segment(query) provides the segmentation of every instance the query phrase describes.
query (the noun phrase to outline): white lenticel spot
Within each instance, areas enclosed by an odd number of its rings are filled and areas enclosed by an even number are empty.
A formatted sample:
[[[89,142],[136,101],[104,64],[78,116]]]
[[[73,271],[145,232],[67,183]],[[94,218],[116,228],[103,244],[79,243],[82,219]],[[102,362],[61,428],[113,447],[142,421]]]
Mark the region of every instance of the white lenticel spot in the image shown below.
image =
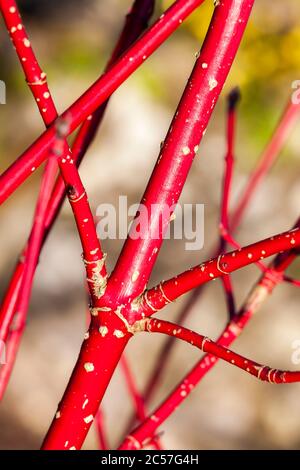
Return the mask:
[[[123,332],[120,330],[115,330],[113,334],[115,336],[118,338],[121,338],[125,336]]]
[[[182,153],[185,155],[191,154],[190,153],[190,148],[186,146],[187,147],[183,147],[182,149]]]
[[[88,362],[84,364],[84,368],[86,371],[87,372],[92,372],[94,371],[94,367],[93,363]]]
[[[99,333],[100,333],[102,337],[105,337],[106,336],[108,332],[108,328],[105,326],[101,326],[99,329]]]
[[[210,78],[209,81],[209,88],[211,92],[214,88],[216,88],[218,84],[218,83],[216,79],[214,78]]]
[[[157,422],[160,420],[154,415],[153,414],[150,418],[152,421]]]
[[[82,406],[82,409],[86,409],[85,408],[89,401],[90,400],[86,399],[85,400]]]
[[[30,42],[26,37],[23,41],[25,47],[29,48],[31,44],[30,43]]]
[[[90,415],[86,417],[85,416],[84,421],[87,425],[88,424],[92,422],[94,418],[93,415]]]
[[[131,280],[133,281],[131,282],[135,282],[138,278],[140,273],[138,272],[140,271],[135,271],[132,276]]]

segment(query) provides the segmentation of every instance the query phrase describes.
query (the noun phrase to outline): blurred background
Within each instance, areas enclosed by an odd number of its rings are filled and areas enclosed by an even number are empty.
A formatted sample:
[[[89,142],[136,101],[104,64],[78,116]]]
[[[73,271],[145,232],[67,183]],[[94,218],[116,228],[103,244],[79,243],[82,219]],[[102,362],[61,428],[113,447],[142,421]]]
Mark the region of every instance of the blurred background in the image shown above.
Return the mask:
[[[200,252],[184,251],[184,241],[166,240],[151,280],[152,285],[208,258],[217,239],[220,197],[225,147],[225,127],[226,95],[232,86],[241,86],[242,98],[239,114],[235,172],[231,206],[235,206],[245,182],[256,163],[292,93],[292,82],[300,78],[300,5],[298,0],[274,1],[261,0],[256,2],[248,29],[228,81],[216,109],[182,195],[181,203],[205,203],[205,245]],[[65,205],[43,251],[36,276],[26,331],[11,382],[0,408],[0,449],[30,449],[39,447],[61,397],[75,362],[85,329],[86,303],[80,245],[69,205]],[[94,212],[100,203],[117,203],[119,195],[128,195],[130,205],[139,201],[154,164],[171,119],[204,37],[213,9],[213,0],[208,0],[182,26],[114,95],[101,128],[81,167],[81,172]],[[260,382],[227,364],[219,363],[161,429],[164,447],[170,449],[279,449],[300,447],[300,384],[276,386]],[[121,28],[132,0],[19,0],[19,4],[34,48],[48,79],[59,112],[63,111],[101,74]],[[257,192],[237,233],[238,242],[246,244],[290,228],[299,215],[300,187],[299,183],[300,127],[298,122],[278,161]],[[299,290],[287,284],[279,286],[233,347],[234,350],[273,367],[292,369],[296,367],[291,361],[293,341],[300,339]],[[7,84],[7,104],[0,107],[0,166],[2,171],[42,132],[43,125],[1,20],[0,37],[1,67],[0,78]],[[41,174],[39,169],[0,209],[0,292],[3,297],[17,257],[29,233]],[[226,307],[220,281],[209,284],[185,324],[215,339],[226,323]],[[104,412],[111,447],[118,446],[133,407],[124,384],[123,371],[117,370],[104,401]],[[140,335],[128,347],[127,355],[141,391],[164,341],[156,336]],[[151,404],[152,409],[198,360],[199,353],[186,345],[177,344],[169,366]],[[237,302],[239,306],[260,274],[255,266],[234,273],[233,279]],[[123,241],[104,241],[104,248],[108,255],[109,270],[113,268]],[[175,319],[187,299],[182,299],[163,312],[165,318]],[[92,428],[84,448],[97,448],[96,433]],[[300,265],[298,260],[288,273],[300,278]],[[155,17],[172,2],[158,1]]]

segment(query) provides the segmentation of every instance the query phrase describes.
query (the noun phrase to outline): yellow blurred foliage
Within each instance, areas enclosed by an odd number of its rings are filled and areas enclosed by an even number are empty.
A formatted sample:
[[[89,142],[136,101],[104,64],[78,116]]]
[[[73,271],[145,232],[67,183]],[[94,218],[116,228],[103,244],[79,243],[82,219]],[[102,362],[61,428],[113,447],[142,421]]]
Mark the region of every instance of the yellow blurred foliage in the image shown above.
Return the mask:
[[[282,7],[282,2],[272,1],[272,6],[260,0],[261,4],[255,7],[234,67],[229,80],[229,86],[237,83],[242,87],[246,87],[254,83],[260,83],[263,87],[266,80],[276,80],[284,75],[294,74],[292,79],[297,79],[296,73],[300,68],[300,28],[294,13],[300,14],[300,7],[299,2],[287,1],[285,11]],[[206,0],[185,22],[183,27],[187,33],[202,43],[214,10],[213,0]],[[174,2],[166,0],[162,2],[165,9]]]

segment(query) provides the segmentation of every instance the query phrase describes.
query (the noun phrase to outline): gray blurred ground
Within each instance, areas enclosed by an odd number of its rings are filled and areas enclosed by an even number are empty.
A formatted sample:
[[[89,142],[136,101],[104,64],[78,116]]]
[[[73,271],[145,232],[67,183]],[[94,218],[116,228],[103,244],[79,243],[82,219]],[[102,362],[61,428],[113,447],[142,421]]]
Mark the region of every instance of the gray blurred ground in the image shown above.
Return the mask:
[[[85,326],[86,303],[79,243],[71,213],[67,203],[43,252],[36,277],[27,328],[10,385],[0,409],[0,449],[38,448],[64,390],[79,350]],[[83,164],[81,172],[94,210],[101,202],[116,203],[119,195],[128,195],[130,203],[138,202],[149,176],[176,105],[194,61],[194,54],[199,44],[190,31],[179,31],[141,69],[116,92],[97,138]],[[300,448],[300,385],[275,386],[261,383],[228,365],[219,363],[184,404],[162,427],[164,447],[176,449],[197,449]],[[24,2],[30,36],[49,78],[49,84],[61,112],[72,103],[99,74],[108,55],[130,2],[118,0],[97,2],[86,0],[82,2],[57,2]],[[217,237],[219,201],[225,147],[224,132],[224,94],[218,105],[183,193],[181,203],[205,203],[205,247],[198,253],[184,251],[184,242],[166,241],[151,280],[153,284],[208,258]],[[245,244],[290,228],[299,214],[299,125],[291,137],[282,157],[257,193],[238,234],[239,243]],[[299,290],[283,284],[276,291],[234,346],[234,350],[274,367],[291,369],[292,341],[300,339]],[[44,129],[30,95],[26,89],[15,57],[2,27],[0,33],[4,77],[8,84],[8,103],[0,111],[0,145],[2,170]],[[17,256],[29,231],[39,180],[37,173],[0,208],[1,225],[0,290],[4,293]],[[259,108],[266,114],[265,94],[254,83],[242,106],[237,147],[237,160],[232,201],[236,200],[267,138]],[[227,320],[221,284],[217,281],[210,283],[185,325],[216,338]],[[131,408],[121,371],[116,372],[104,401],[104,406],[111,446],[118,445]],[[140,335],[129,344],[128,356],[141,389],[154,363],[162,342],[162,338]],[[152,404],[157,404],[195,363],[200,354],[186,345],[178,344],[167,372]],[[291,67],[281,73],[275,94],[269,100],[267,129],[275,123],[290,92],[290,82],[300,78]],[[250,267],[232,275],[239,306],[259,274],[256,267]],[[297,3],[288,0],[283,13],[280,0],[274,0],[272,10],[286,26]],[[104,242],[110,270],[114,265],[121,246],[119,241]],[[267,5],[266,0],[254,10],[252,26],[263,26]],[[185,302],[183,298],[164,312],[166,318],[174,319]],[[86,443],[87,449],[96,447],[95,433],[91,431]],[[293,268],[294,275],[300,275],[299,261]],[[249,111],[250,98],[257,102]],[[45,14],[50,3],[52,14]]]

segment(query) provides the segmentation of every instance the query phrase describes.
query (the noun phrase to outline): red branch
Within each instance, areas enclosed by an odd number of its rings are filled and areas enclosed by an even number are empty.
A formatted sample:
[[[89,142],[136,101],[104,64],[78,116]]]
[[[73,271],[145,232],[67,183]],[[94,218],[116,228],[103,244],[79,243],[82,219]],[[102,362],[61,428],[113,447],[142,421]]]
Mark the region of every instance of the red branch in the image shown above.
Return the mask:
[[[234,210],[229,222],[231,234],[227,231],[223,230],[222,237],[226,242],[234,247],[239,249],[240,247],[234,239],[232,234],[241,220],[250,204],[258,186],[276,161],[289,135],[299,116],[300,106],[298,105],[291,106],[289,98],[289,103],[282,115],[266,149],[263,153],[249,180],[240,200],[245,199],[245,202],[239,211]],[[153,372],[149,380],[144,394],[146,404],[151,397],[163,373],[164,369],[172,350],[173,340],[170,336],[163,348],[158,363]],[[205,285],[201,285],[199,288],[194,290],[183,307],[178,317],[178,323],[182,324],[192,310],[199,298]],[[223,251],[224,240],[213,252],[213,257],[220,255]],[[264,272],[265,268],[261,261],[256,263]],[[234,220],[234,224],[230,223]]]
[[[253,173],[234,211],[231,221],[231,230],[234,230],[238,225],[246,207],[256,188],[275,162],[286,142],[300,115],[300,104],[291,103],[290,97],[288,103],[285,109],[277,127],[260,160],[258,166]]]
[[[172,204],[177,200],[196,151],[198,135],[190,136],[191,129],[197,130],[200,135],[205,130],[208,120],[205,114],[209,116],[226,78],[240,43],[254,0],[230,0],[221,1],[215,12],[206,41],[196,65],[189,85],[179,106],[180,112],[164,146],[165,152],[169,152],[173,166],[168,165],[165,159],[158,162],[146,192],[150,199],[160,202],[164,200]],[[111,289],[109,283],[105,293],[95,305],[89,335],[82,348],[71,378],[59,408],[59,419],[54,419],[44,442],[43,449],[63,449],[67,441],[67,446],[80,448],[92,422],[100,402],[124,348],[134,332],[131,325],[138,317],[138,313],[127,312],[119,298],[124,299],[124,292],[127,296],[136,280],[132,293],[140,288],[150,274],[153,262],[146,258],[143,267],[145,274],[133,272],[129,292],[122,287],[128,278],[127,269],[124,277],[116,284],[118,266],[112,278]],[[187,119],[192,118],[192,126],[187,125],[186,137],[182,136],[183,115]],[[194,96],[194,87],[198,88],[199,97],[195,104],[188,99]],[[86,396],[89,400],[87,409],[82,412],[82,406]],[[170,136],[181,137],[180,148]],[[147,238],[147,250],[153,242]],[[85,365],[91,370],[89,374],[84,372]],[[171,184],[177,186],[177,192],[172,191]],[[198,127],[195,122],[198,116],[200,120]],[[137,260],[130,263],[131,270]],[[162,198],[158,197],[157,191],[162,193]],[[130,239],[125,248],[131,246]],[[159,181],[164,183],[163,191]],[[156,193],[149,193],[149,187]],[[140,253],[141,260],[145,254]],[[164,169],[163,175],[159,167]],[[121,266],[124,271],[124,261]],[[101,355],[96,353],[101,350]]]
[[[228,217],[229,211],[230,196],[232,183],[234,163],[235,158],[234,154],[235,139],[236,129],[237,105],[240,99],[240,92],[238,88],[234,88],[230,93],[228,97],[227,124],[227,152],[225,158],[225,168],[221,201],[220,228],[221,235],[220,240],[220,251],[223,252],[226,246],[226,240],[223,233],[228,231],[229,223]],[[229,317],[232,318],[235,313],[235,303],[232,284],[230,275],[221,276],[221,280],[224,289]]]
[[[282,251],[286,251],[292,248],[297,248],[300,244],[300,229],[296,228],[289,231],[255,243],[238,250],[225,254],[201,264],[170,279],[147,291],[144,295],[142,309],[145,315],[151,315],[179,297],[196,287],[260,260],[278,253]]]
[[[154,0],[136,0],[131,10],[127,16],[125,24],[117,44],[110,60],[106,68],[108,70],[122,53],[130,46],[146,27],[154,6]],[[0,337],[2,341],[7,337],[9,325],[10,325],[24,267],[24,263],[27,247],[25,247],[17,265],[2,306],[0,316]],[[72,158],[78,166],[93,139],[104,114],[108,102],[106,102],[92,115],[87,119],[81,127],[76,137],[72,150]],[[24,41],[29,41],[24,26],[17,28],[21,22],[16,2],[13,0],[1,0],[0,6],[10,34],[11,32],[17,51],[19,46],[24,47]],[[65,182],[59,177],[50,200],[45,223],[45,230],[44,241],[54,222],[65,197]],[[31,47],[26,47],[25,52],[27,54],[26,61],[22,60],[22,65],[26,64],[25,72],[26,76],[30,77],[32,72],[28,64],[31,63],[34,71],[39,77],[40,69]],[[57,114],[52,100],[49,99],[50,90],[46,89],[48,105],[47,112],[42,115],[47,121],[56,118]],[[32,87],[36,98],[37,103],[42,103],[41,99],[44,98],[44,90],[42,86]],[[24,48],[18,54],[21,59],[24,58]],[[15,8],[15,16],[10,13],[10,8]]]
[[[278,283],[282,282],[284,272],[294,260],[297,255],[294,250],[281,254],[277,255],[274,261],[267,272],[263,274],[259,281],[254,286],[241,309],[229,322],[217,341],[217,344],[226,348],[230,346],[240,335],[251,319],[253,315],[258,313],[261,307]],[[136,428],[131,434],[136,437],[132,441],[142,446],[142,443],[149,440],[157,431],[159,427],[188,397],[193,390],[217,362],[216,356],[212,354],[206,354],[194,367],[175,388],[170,394],[147,419]],[[300,225],[298,220],[295,227]],[[128,446],[128,439],[124,444]]]
[[[43,232],[47,208],[51,193],[55,176],[57,172],[57,158],[60,156],[61,146],[60,138],[58,138],[47,162],[42,180],[39,197],[34,216],[34,222],[32,230],[27,254],[27,258],[20,288],[18,300],[16,303],[16,310],[17,312],[13,329],[8,338],[6,345],[8,352],[6,363],[1,369],[0,376],[0,400],[1,400],[8,384],[9,379],[15,362],[16,356],[24,328],[30,299],[31,290],[35,269],[38,259],[43,237]]]
[[[274,271],[278,276],[265,276],[255,288],[251,294],[242,312],[230,322],[217,342],[214,342],[208,338],[178,325],[158,319],[147,319],[144,323],[144,331],[163,333],[185,341],[207,353],[161,405],[139,426],[127,437],[119,448],[121,450],[134,450],[143,448],[155,433],[157,429],[178,407],[190,394],[194,388],[204,376],[216,363],[218,358],[238,367],[261,380],[275,384],[300,382],[300,371],[283,371],[265,366],[231,351],[227,348],[239,335],[254,313],[258,311],[262,303],[280,279],[279,271]],[[295,256],[291,256],[283,262],[280,269],[284,269],[284,263],[289,264]]]
[[[99,448],[101,450],[107,450],[110,448],[109,447],[106,434],[104,430],[104,419],[103,412],[101,408],[100,407],[95,417],[95,424],[98,438]]]
[[[46,81],[46,75],[41,69],[36,58],[20,16],[16,2],[12,0],[0,0],[0,7],[9,32],[24,70],[27,81],[29,83],[46,125],[51,124],[58,115]],[[52,193],[45,216],[42,241],[44,243],[47,235],[56,219],[65,197],[65,186],[68,186],[70,198],[76,194],[83,194],[84,190],[79,177],[73,164],[79,164],[94,137],[100,123],[104,115],[108,102],[106,102],[92,115],[82,125],[76,137],[73,147],[72,159],[66,144],[63,161],[62,171],[65,181],[59,177]],[[106,68],[107,71],[122,53],[130,46],[146,27],[154,7],[154,0],[136,0],[126,18],[125,24],[111,58]],[[20,296],[21,283],[30,247],[30,237],[28,245],[24,248],[16,267],[1,307],[0,316],[0,338],[3,342],[7,340],[17,305],[17,300]],[[93,225],[93,218],[86,201],[81,203],[81,218],[76,205],[71,201],[81,236],[82,244],[86,241],[85,232],[92,237],[92,252],[99,248],[98,240],[95,239],[95,231]],[[3,394],[13,366],[18,343],[16,341],[14,348],[8,347],[10,354],[8,354],[7,365],[3,368],[1,376],[6,378],[1,384]],[[88,246],[85,246],[89,279],[93,279],[94,273]],[[103,264],[101,275],[105,283],[105,277],[104,264],[101,260],[100,253],[95,253],[98,255],[96,262]],[[33,85],[39,76],[44,77],[44,83]],[[41,246],[33,256],[36,261],[35,268],[37,263]],[[28,296],[30,295],[31,285],[27,289]]]
[[[62,118],[69,123],[69,135],[84,121],[99,108],[124,81],[179,27],[183,20],[193,12],[204,0],[179,0],[174,3],[146,33],[118,59],[114,65],[103,75],[71,106],[63,113]],[[44,160],[47,156],[47,152],[53,141],[55,136],[55,127],[52,125],[4,172],[0,178],[0,204],[4,202],[15,189],[32,173],[32,169],[38,167]],[[10,13],[14,16],[16,12],[12,10]],[[38,78],[43,81],[43,76]]]
[[[150,318],[150,319],[145,320],[145,331],[160,333],[175,337],[189,343],[205,352],[236,366],[263,381],[267,381],[274,384],[289,383],[300,382],[300,371],[287,371],[275,369],[260,364],[250,359],[248,359],[218,344],[210,339],[191,330],[163,320]]]
[[[161,246],[164,234],[169,224],[171,215],[170,211],[177,203],[202,138],[233,61],[242,37],[254,1],[222,1],[216,9],[204,43],[173,120],[142,200],[143,208],[139,212],[132,226],[131,231],[122,251],[116,267],[111,276],[110,283],[114,291],[117,284],[123,286],[117,290],[115,301],[119,302],[136,297],[144,290],[150,276]],[[145,208],[147,213],[147,228],[139,238],[133,237],[132,233],[136,232],[141,224],[140,215]]]
[[[51,193],[55,179],[58,160],[64,180],[69,192],[69,197],[82,243],[88,278],[93,282],[94,270],[99,270],[99,276],[106,277],[104,259],[94,224],[92,215],[86,195],[72,157],[68,154],[69,150],[67,142],[65,138],[68,132],[68,123],[58,119],[55,124],[56,130],[56,139],[53,146],[52,156],[47,163],[44,180],[48,183],[43,185],[38,199],[37,208],[28,245],[24,250],[22,262],[24,268],[21,282],[17,282],[14,275],[11,284],[18,286],[18,294],[6,299],[5,306],[8,310],[2,309],[1,314],[1,339],[6,341],[14,313],[17,308],[18,314],[18,333],[13,350],[16,355],[26,318],[35,270],[37,265],[45,233],[45,228]],[[24,71],[27,83],[30,87],[35,98],[46,126],[50,125],[57,117],[57,112],[47,84],[46,75],[41,69],[32,48],[18,10],[16,2],[12,0],[1,0],[0,4],[1,10]],[[7,381],[15,359],[15,357],[10,357],[10,363],[6,365],[4,375]],[[1,397],[8,383],[1,380]],[[16,339],[16,334],[12,333],[11,337]],[[8,295],[12,291],[8,288]],[[17,269],[16,274],[22,271]]]
[[[40,68],[23,25],[15,0],[0,0],[0,7],[25,74],[47,129],[0,177],[0,204],[43,162],[47,160],[29,242],[12,278],[0,315],[0,339],[7,339],[8,367],[3,368],[0,379],[0,397],[4,390],[9,378],[25,324],[33,278],[42,246],[64,199],[65,186],[81,241],[91,301],[91,319],[74,370],[43,444],[43,449],[80,449],[95,417],[102,448],[107,446],[98,407],[120,359],[139,419],[144,422],[123,442],[122,449],[141,448],[150,444],[159,449],[156,432],[157,428],[189,394],[192,389],[220,358],[263,380],[273,383],[300,381],[300,372],[281,371],[263,366],[228,349],[279,281],[285,280],[295,285],[300,284],[283,273],[300,251],[300,225],[292,230],[225,254],[226,242],[238,246],[231,233],[236,227],[256,187],[273,163],[298,115],[300,105],[288,106],[232,217],[228,216],[234,161],[234,147],[237,92],[231,93],[228,112],[227,137],[228,144],[220,218],[221,240],[216,257],[150,289],[146,289],[174,208],[178,201],[193,161],[240,44],[254,0],[218,0],[204,43],[182,97],[144,194],[137,214],[112,275],[108,278],[105,265],[105,257],[100,246],[86,192],[79,175],[77,167],[94,136],[104,113],[107,99],[170,35],[204,0],[178,0],[133,44],[145,27],[153,11],[154,0],[135,0],[116,48],[104,74],[59,118],[46,81],[46,75]],[[158,332],[181,339],[208,353],[151,416],[146,419],[145,400],[139,393],[127,364],[122,358],[127,342],[140,331]],[[230,316],[229,323],[217,342],[178,325],[149,317],[183,294],[219,277],[223,280]],[[230,273],[255,262],[266,271],[251,293],[240,312],[236,315]],[[66,139],[82,124],[71,153]],[[267,269],[260,261],[275,254],[275,262]],[[54,185],[57,169],[57,160],[61,175]]]
[[[240,99],[240,92],[238,88],[234,88],[231,92],[228,97],[227,127],[227,152],[225,158],[225,172],[224,176],[222,197],[220,222],[221,230],[228,230],[229,224],[228,218],[229,210],[229,201],[232,183],[233,171],[235,157],[234,156],[234,151],[236,128],[236,123],[237,105]]]

